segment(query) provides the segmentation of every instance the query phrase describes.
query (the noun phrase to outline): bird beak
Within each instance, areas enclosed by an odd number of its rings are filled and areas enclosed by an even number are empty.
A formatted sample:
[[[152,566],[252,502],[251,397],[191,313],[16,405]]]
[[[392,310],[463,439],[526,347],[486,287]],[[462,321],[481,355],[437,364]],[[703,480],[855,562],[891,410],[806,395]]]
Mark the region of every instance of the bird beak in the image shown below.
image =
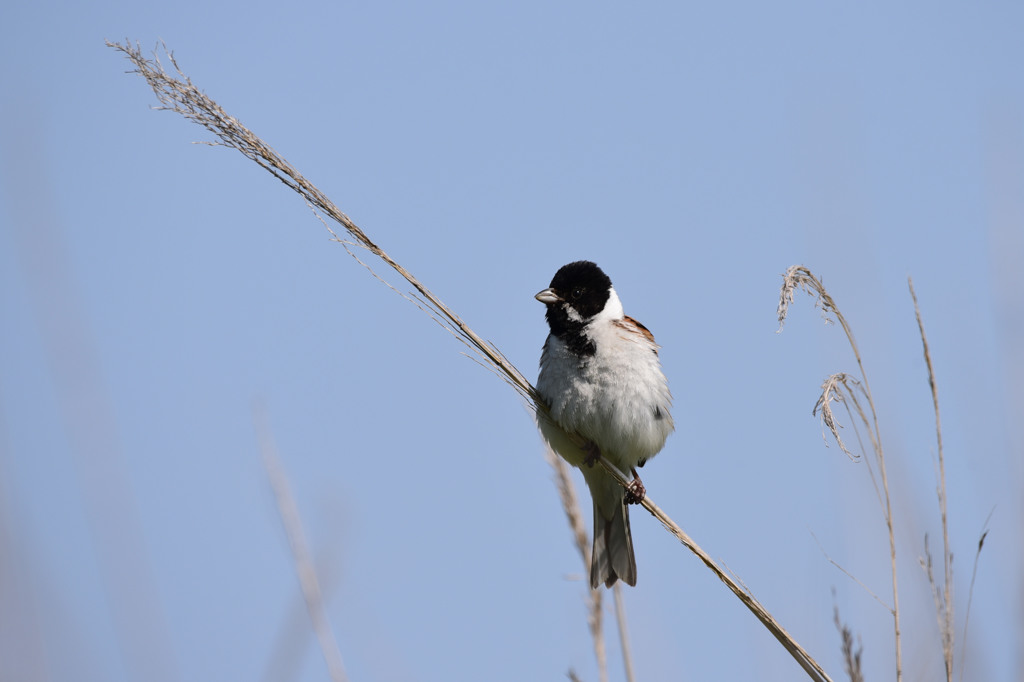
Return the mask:
[[[554,304],[562,301],[562,299],[555,293],[553,289],[549,288],[544,290],[543,290],[536,294],[535,298],[539,301],[546,304]]]

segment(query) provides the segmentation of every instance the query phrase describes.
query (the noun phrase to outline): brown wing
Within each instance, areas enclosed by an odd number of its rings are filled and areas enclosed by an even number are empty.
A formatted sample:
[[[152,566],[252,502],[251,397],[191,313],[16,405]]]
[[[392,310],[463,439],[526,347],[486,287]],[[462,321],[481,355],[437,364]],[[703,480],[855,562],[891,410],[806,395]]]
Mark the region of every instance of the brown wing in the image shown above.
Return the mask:
[[[653,334],[642,324],[633,318],[625,315],[622,320],[614,322],[615,325],[632,333],[641,335],[652,344],[656,344]],[[658,351],[655,348],[655,353]]]
[[[637,332],[644,336],[648,340],[653,343],[655,342],[653,334],[641,323],[635,319],[629,316],[624,316],[624,321],[628,324],[633,326]]]

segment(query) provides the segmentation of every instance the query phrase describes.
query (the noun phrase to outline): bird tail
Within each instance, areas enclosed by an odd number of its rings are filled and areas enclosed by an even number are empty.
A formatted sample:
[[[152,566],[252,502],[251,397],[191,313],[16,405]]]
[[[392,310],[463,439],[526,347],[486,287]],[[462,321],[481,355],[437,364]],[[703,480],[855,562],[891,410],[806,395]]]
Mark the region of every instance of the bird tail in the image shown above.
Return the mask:
[[[635,586],[637,578],[636,563],[630,528],[628,507],[625,502],[625,492],[617,482],[602,471],[601,480],[588,481],[594,503],[594,530],[590,581],[592,589],[597,589],[602,582],[609,588],[619,579],[631,586]]]

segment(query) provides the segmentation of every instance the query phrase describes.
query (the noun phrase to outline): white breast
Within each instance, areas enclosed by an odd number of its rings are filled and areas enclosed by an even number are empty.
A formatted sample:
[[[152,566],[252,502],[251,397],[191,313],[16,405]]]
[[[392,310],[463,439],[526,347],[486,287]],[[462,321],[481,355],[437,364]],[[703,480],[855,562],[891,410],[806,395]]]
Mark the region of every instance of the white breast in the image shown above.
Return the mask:
[[[591,322],[587,331],[597,350],[594,355],[582,358],[573,354],[561,340],[549,335],[544,347],[537,388],[550,406],[553,419],[563,430],[576,433],[597,444],[604,455],[621,468],[628,469],[653,456],[661,450],[674,425],[670,413],[671,397],[653,342],[614,323],[623,317],[619,306],[617,315],[606,315],[608,308]],[[578,458],[565,451],[565,439],[545,428],[542,420],[542,431],[553,446],[575,465]]]

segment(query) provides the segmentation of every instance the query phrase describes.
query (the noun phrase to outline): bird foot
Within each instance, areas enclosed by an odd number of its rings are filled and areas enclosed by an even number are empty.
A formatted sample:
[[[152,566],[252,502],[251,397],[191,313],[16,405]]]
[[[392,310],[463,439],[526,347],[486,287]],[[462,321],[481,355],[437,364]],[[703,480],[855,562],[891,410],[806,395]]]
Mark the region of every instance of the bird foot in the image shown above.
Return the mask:
[[[646,496],[646,490],[635,469],[632,469],[633,479],[626,488],[625,499],[625,504],[640,504]]]
[[[601,457],[601,452],[599,447],[591,441],[588,441],[584,447],[585,456],[583,462],[588,468],[592,468]]]

